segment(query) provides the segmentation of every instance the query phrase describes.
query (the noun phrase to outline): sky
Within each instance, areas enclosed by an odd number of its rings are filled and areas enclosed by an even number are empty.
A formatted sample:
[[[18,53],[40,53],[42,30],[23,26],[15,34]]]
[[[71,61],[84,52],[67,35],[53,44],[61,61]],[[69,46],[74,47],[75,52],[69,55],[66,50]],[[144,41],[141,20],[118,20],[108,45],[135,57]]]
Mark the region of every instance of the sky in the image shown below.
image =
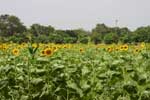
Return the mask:
[[[0,14],[7,14],[14,15],[20,18],[21,22],[23,22],[28,27],[34,23],[38,23],[44,25],[51,25],[57,29],[73,29],[82,28],[88,30],[90,30],[95,27],[97,23],[104,23],[108,26],[113,27],[116,25],[116,20],[118,20],[117,26],[123,27],[127,27],[132,30],[136,29],[137,27],[150,25],[150,8],[149,3],[150,5],[150,0],[0,0]]]

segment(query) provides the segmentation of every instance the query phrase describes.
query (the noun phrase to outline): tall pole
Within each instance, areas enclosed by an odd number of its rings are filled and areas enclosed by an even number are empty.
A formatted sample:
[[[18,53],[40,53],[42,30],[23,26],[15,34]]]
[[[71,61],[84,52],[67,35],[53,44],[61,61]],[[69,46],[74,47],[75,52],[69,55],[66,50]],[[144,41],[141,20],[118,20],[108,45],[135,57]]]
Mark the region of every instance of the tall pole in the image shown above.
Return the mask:
[[[118,20],[116,18],[115,22],[115,26],[116,28],[118,24]]]
[[[118,30],[117,28],[118,24],[118,20],[116,18],[115,23],[115,31],[117,35],[118,35],[117,29]]]

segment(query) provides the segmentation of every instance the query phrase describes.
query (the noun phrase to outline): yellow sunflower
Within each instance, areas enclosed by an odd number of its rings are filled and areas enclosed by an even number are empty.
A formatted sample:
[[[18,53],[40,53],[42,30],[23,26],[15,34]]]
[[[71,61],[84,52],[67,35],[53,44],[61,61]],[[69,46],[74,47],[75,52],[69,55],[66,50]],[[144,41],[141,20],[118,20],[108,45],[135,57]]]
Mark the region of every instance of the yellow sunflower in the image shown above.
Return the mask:
[[[145,48],[145,43],[143,42],[140,44],[141,48]]]
[[[81,48],[78,50],[82,53],[84,50],[85,49]]]
[[[115,51],[119,51],[119,48],[117,47],[116,46]]]
[[[16,48],[12,50],[12,54],[16,56],[20,55],[19,54],[19,49]]]
[[[53,50],[49,48],[47,48],[44,50],[44,54],[47,56],[51,56],[53,54]]]
[[[66,45],[64,46],[63,47],[63,48],[67,48],[67,45]]]
[[[32,44],[33,49],[34,48],[37,48],[39,46],[36,44]]]
[[[41,56],[45,56],[45,50],[41,50],[40,55]]]
[[[22,43],[21,45],[22,47],[26,47],[28,45],[26,43]]]
[[[113,48],[112,47],[108,47],[107,50],[108,52],[112,52],[113,50]]]
[[[141,50],[139,48],[135,48],[133,52],[135,53],[139,53]]]
[[[124,45],[123,46],[123,50],[126,51],[128,50],[128,45],[126,44]]]
[[[52,48],[55,53],[58,49],[59,48],[55,46]]]
[[[6,51],[8,47],[5,45],[3,45],[2,48],[3,51]]]
[[[121,52],[122,51],[124,50],[124,46],[122,44],[120,47]]]

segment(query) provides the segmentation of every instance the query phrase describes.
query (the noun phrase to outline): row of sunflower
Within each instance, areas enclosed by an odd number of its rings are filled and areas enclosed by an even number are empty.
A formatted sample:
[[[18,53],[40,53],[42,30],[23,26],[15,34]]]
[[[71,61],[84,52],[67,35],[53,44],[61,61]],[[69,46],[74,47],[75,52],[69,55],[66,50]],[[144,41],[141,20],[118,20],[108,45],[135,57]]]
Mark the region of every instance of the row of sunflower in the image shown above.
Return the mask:
[[[41,43],[39,44],[40,56],[51,56],[60,49],[78,49],[79,52],[80,50],[81,54],[85,49],[86,47],[87,49],[90,48],[96,47],[96,49],[104,49],[108,52],[119,51],[129,51],[129,49],[135,53],[137,53],[144,49],[146,49],[146,45],[143,41],[143,43],[141,43],[137,45],[127,45],[129,44],[118,45],[114,44],[110,45],[103,44],[95,45],[90,45],[90,46],[79,44],[55,44],[51,43],[47,44],[43,44]],[[8,51],[10,53],[16,56],[19,56],[22,50],[22,49],[26,49],[28,48],[28,44],[26,43],[19,44],[11,43],[10,44],[4,43],[5,44],[0,44],[0,50],[4,52]],[[36,48],[37,46],[37,44],[35,43],[31,45],[33,46],[31,47]]]
[[[140,43],[142,44],[134,45],[126,45],[128,44],[120,45],[112,45],[105,47],[106,51],[110,52],[115,51],[129,51],[129,50],[134,53],[137,53],[141,51],[142,50],[146,49],[146,47],[145,43]]]

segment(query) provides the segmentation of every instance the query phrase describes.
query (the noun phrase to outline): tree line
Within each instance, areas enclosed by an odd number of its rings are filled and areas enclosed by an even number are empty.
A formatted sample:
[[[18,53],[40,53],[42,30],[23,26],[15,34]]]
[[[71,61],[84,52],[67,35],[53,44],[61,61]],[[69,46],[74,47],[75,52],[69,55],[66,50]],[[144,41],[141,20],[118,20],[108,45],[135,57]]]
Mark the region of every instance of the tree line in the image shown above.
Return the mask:
[[[0,15],[0,42],[13,42],[18,43],[27,42],[29,41],[29,37],[31,37],[33,42],[47,43],[51,42],[52,43],[60,43],[58,44],[67,43],[87,43],[92,42],[96,44],[101,43],[111,44],[112,43],[131,43],[146,42],[150,42],[150,26],[140,27],[133,31],[130,30],[126,27],[122,28],[118,27],[111,27],[107,26],[104,24],[97,24],[95,28],[92,29],[92,31],[87,31],[83,29],[78,29],[64,30],[60,30],[56,29],[50,25],[46,26],[40,24],[34,23],[36,24],[33,24],[28,28],[21,22],[19,18],[13,15],[3,14],[4,15]]]

